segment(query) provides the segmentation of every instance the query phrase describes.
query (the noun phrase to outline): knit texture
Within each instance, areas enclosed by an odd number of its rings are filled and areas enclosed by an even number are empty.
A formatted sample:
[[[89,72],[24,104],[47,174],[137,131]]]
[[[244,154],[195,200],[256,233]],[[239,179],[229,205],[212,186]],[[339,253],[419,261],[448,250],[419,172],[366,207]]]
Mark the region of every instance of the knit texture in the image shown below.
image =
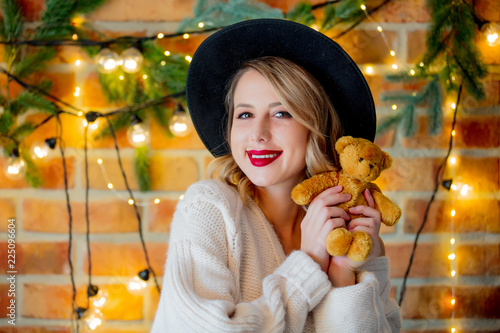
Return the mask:
[[[197,183],[190,187],[178,205],[172,223],[162,293],[151,332],[366,332],[398,332],[400,327],[399,308],[388,297],[390,286],[388,275],[388,262],[386,258],[378,258],[365,265],[357,274],[357,285],[343,288],[332,288],[327,276],[313,260],[302,251],[294,251],[287,257],[273,228],[257,205],[252,202],[245,206],[236,190],[220,181],[211,180]]]

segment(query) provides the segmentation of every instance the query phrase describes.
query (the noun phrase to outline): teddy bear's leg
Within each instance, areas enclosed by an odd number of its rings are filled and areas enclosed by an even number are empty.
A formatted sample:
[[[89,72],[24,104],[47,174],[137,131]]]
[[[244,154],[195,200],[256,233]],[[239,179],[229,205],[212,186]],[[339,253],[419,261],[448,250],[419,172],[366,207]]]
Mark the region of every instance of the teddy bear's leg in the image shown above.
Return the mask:
[[[376,204],[377,208],[381,213],[382,222],[388,226],[392,226],[397,223],[401,216],[401,209],[387,197],[381,193],[377,191],[372,191],[372,195]]]
[[[367,259],[371,252],[372,248],[372,242],[371,238],[367,233],[362,231],[357,232],[353,233],[353,240],[349,249],[347,253],[347,257],[352,260],[357,262],[361,262]]]
[[[350,246],[353,239],[353,235],[348,231],[344,228],[338,228],[331,231],[328,235],[326,241],[327,249],[328,253],[332,256],[341,256],[345,255],[348,251]]]

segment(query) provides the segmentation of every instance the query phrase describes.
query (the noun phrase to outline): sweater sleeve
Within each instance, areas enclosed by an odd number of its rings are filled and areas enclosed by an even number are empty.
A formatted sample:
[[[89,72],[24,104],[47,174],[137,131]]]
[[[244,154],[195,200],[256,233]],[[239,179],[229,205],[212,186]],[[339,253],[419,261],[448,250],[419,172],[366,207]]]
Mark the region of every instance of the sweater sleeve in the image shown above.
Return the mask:
[[[356,284],[352,286],[331,289],[327,295],[313,311],[314,321],[315,319],[316,332],[399,332],[401,328],[401,322],[399,308],[396,302],[388,297],[391,286],[388,274],[389,263],[387,257],[379,257],[362,266],[356,274]]]
[[[326,274],[322,272],[319,266],[304,253],[300,251],[293,252],[274,272],[262,280],[262,296],[250,302],[239,302],[238,277],[231,268],[231,244],[238,241],[237,237],[233,238],[227,228],[228,215],[219,200],[196,200],[181,209],[177,209],[173,222],[167,261],[160,300],[151,332],[285,332],[302,332],[307,315],[321,300],[331,287]]]

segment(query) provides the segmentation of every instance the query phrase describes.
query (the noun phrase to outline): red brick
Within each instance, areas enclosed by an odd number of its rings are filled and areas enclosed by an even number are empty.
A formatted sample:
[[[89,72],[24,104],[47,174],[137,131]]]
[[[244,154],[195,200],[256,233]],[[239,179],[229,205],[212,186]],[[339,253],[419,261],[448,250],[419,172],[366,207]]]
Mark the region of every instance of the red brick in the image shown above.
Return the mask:
[[[101,243],[93,242],[91,245],[91,253],[96,254],[92,256],[92,275],[99,275],[128,276],[132,277],[138,274],[142,270],[147,268],[147,265],[143,248],[139,242],[135,243],[118,244],[110,243]],[[147,250],[151,265],[157,277],[163,276],[163,269],[165,264],[167,248],[166,239],[164,243],[152,243],[146,244]],[[81,269],[87,270],[87,258]]]
[[[69,268],[67,261],[67,242],[27,242],[21,243],[17,242],[15,250],[15,269],[8,269],[6,264],[0,268],[0,274],[7,274],[6,271],[17,271],[18,274],[63,274],[67,272]],[[0,261],[7,263],[7,259],[12,259],[7,257],[7,242],[0,242]]]
[[[397,0],[393,1],[390,1],[377,12],[371,16],[371,20],[378,22],[404,23],[411,22],[425,23],[429,21],[430,17],[425,0]]]
[[[0,232],[4,232],[8,231],[8,225],[10,224],[9,219],[16,219],[16,215],[15,208],[16,203],[14,199],[4,198],[6,199],[0,199]]]
[[[499,78],[492,75],[488,75],[481,81],[484,87],[485,93],[485,99],[478,100],[471,96],[464,88],[460,103],[461,106],[465,108],[479,108],[497,106],[500,102],[500,83]]]
[[[196,50],[201,43],[207,38],[208,34],[191,34],[188,39],[184,39],[183,36],[172,38],[167,38],[158,40],[158,44],[163,50],[171,52],[171,54],[181,54],[192,55]],[[164,33],[166,31],[161,31]]]
[[[52,87],[49,93],[57,97],[65,102],[70,104],[74,104],[75,100],[75,96],[73,95],[75,91],[75,73],[51,72],[46,71],[44,72],[36,72],[33,76],[34,81],[48,80],[52,81]]]
[[[14,81],[10,80],[9,83],[9,95],[11,99],[15,98],[18,94],[24,91],[24,89],[18,84]],[[3,75],[0,75],[0,92],[1,92],[3,96],[7,96],[7,91],[6,86],[7,88],[7,82],[6,75],[1,74]]]
[[[457,271],[460,276],[481,276],[500,275],[500,244],[465,244],[457,246],[457,264],[458,268]]]
[[[462,200],[453,206],[456,212],[454,219],[454,231],[458,233],[479,232],[500,233],[500,227],[499,223],[500,211],[498,200],[484,199],[474,199],[472,200]],[[426,224],[422,231],[423,233],[444,232],[450,232],[451,220],[450,214],[452,206],[450,201],[435,200],[431,206],[428,215]],[[415,233],[420,228],[428,201],[417,199],[407,199],[404,204],[404,231],[407,233]]]
[[[117,21],[121,22],[130,21],[179,21],[186,17],[193,17],[192,10],[196,4],[193,0],[171,0],[165,1],[160,4],[154,0],[147,0],[139,2],[131,0],[109,0],[101,7],[87,16],[88,20],[93,21]]]
[[[395,131],[393,130],[389,130],[382,134],[378,134],[376,138],[375,139],[375,144],[376,144],[383,149],[385,149],[390,148],[394,146],[395,135]]]
[[[450,303],[452,296],[450,286],[438,285],[436,286],[411,286],[407,287],[402,306],[401,312],[403,319],[447,319],[451,317],[452,307]],[[478,286],[457,286],[455,290],[456,305],[455,306],[455,318],[480,318],[495,319],[500,317],[500,309],[497,304],[500,304],[500,287],[496,286],[492,287]]]
[[[415,31],[409,31],[407,34],[407,62],[410,63],[416,64],[420,63],[423,59],[423,57],[427,49],[426,38],[427,31],[423,30],[417,30]]]
[[[397,32],[385,31],[385,35],[389,48],[385,43],[384,39],[380,33],[376,30],[353,30],[343,36],[338,38],[334,38],[337,43],[348,53],[357,64],[391,64],[394,62],[394,58],[389,53],[391,49],[397,50]],[[330,37],[334,37],[342,31],[333,31],[326,34]]]
[[[151,162],[151,171],[152,189],[155,190],[180,191],[184,191],[193,183],[199,180],[198,173],[198,166],[195,160],[191,157],[183,156],[173,157],[161,156],[160,154],[152,155]]]
[[[457,157],[456,173],[463,181],[465,183],[472,187],[475,193],[497,191],[499,188],[499,158],[465,157]],[[447,169],[447,172],[444,177],[449,178],[448,172],[451,169]]]
[[[486,21],[493,21],[497,22],[500,21],[500,3],[495,0],[474,0],[475,8],[475,14],[480,18]]]
[[[387,81],[383,75],[373,75],[363,74],[370,88],[376,107],[387,106],[387,103],[381,101],[381,95],[389,91],[396,91],[402,89],[402,85],[399,83],[394,83]]]
[[[9,313],[10,310],[6,307],[10,306],[11,298],[8,296],[9,292],[9,284],[5,283],[1,283],[3,284],[0,284],[0,318],[8,318],[7,316],[10,312]],[[1,282],[7,282],[5,280]],[[16,307],[17,309],[17,305],[16,303]]]
[[[23,226],[25,230],[38,232],[67,233],[69,225],[69,219],[65,200],[54,200],[24,199],[22,204],[23,218]],[[137,230],[138,222],[133,207],[126,202],[120,200],[116,201],[105,200],[107,201],[89,201],[89,213],[90,229],[91,233],[110,233],[133,232]],[[72,222],[74,232],[82,233],[86,232],[85,203],[72,201],[71,206],[73,219]]]
[[[448,253],[441,243],[429,243],[419,242],[414,257],[409,276],[411,278],[429,278],[449,276],[450,264],[447,257]],[[390,274],[391,278],[403,278],[406,272],[413,247],[413,243],[397,244],[392,244],[390,243],[385,245],[386,249],[386,255],[390,261]]]
[[[124,183],[123,175],[116,157],[116,151],[114,151],[110,154],[105,154],[110,157],[102,157],[102,165],[97,164],[97,159],[89,159],[88,170],[90,188],[97,189],[108,189],[108,185],[110,182],[113,186],[113,190],[126,190],[125,181]],[[127,181],[131,190],[138,190],[138,186],[133,163],[133,158],[125,157],[121,153],[121,160],[124,172],[127,178]],[[82,181],[85,182],[85,170],[82,166]]]
[[[55,158],[38,164],[39,171],[43,180],[43,185],[39,188],[50,189],[59,189],[64,188],[64,171],[62,165],[62,159],[58,158]],[[5,172],[0,172],[0,188],[20,188],[31,187],[24,178],[20,180],[12,180],[6,177]],[[75,160],[71,157],[67,157],[66,162],[68,182],[68,187],[73,189],[74,183],[74,176]],[[4,158],[0,158],[0,170],[3,170],[6,159]]]
[[[150,207],[149,214],[149,230],[153,232],[170,232],[170,225],[178,202],[177,200],[163,199],[158,203]]]
[[[121,107],[125,105],[124,103],[111,103],[107,98],[102,89],[101,85],[99,81],[97,72],[91,72],[86,78],[84,82],[83,87],[81,87],[81,92],[82,104],[84,108],[94,109],[97,108],[115,107],[116,108]]]
[[[420,158],[416,156],[412,158],[394,158],[392,167],[389,169],[384,171],[375,182],[385,191],[400,191],[404,190],[409,191],[429,191],[433,189],[434,180],[434,176],[439,164],[440,160],[433,158]],[[421,155],[426,154],[423,152],[418,154]]]

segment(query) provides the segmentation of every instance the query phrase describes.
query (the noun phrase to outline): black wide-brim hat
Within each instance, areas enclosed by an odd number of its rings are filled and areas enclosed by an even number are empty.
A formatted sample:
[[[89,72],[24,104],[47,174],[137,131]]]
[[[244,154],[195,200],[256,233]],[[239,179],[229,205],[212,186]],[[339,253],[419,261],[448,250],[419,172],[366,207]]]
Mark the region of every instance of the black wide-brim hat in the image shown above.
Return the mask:
[[[229,81],[245,62],[264,56],[275,56],[284,58],[302,66],[319,81],[330,98],[340,118],[345,135],[365,138],[373,142],[375,136],[376,122],[375,107],[369,87],[358,67],[345,51],[335,42],[321,33],[307,26],[290,21],[275,19],[256,19],[233,24],[211,35],[197,48],[189,67],[186,85],[186,92],[189,111],[194,125],[199,136],[208,150],[216,157],[227,155],[231,152],[226,139],[227,113],[224,104]]]

